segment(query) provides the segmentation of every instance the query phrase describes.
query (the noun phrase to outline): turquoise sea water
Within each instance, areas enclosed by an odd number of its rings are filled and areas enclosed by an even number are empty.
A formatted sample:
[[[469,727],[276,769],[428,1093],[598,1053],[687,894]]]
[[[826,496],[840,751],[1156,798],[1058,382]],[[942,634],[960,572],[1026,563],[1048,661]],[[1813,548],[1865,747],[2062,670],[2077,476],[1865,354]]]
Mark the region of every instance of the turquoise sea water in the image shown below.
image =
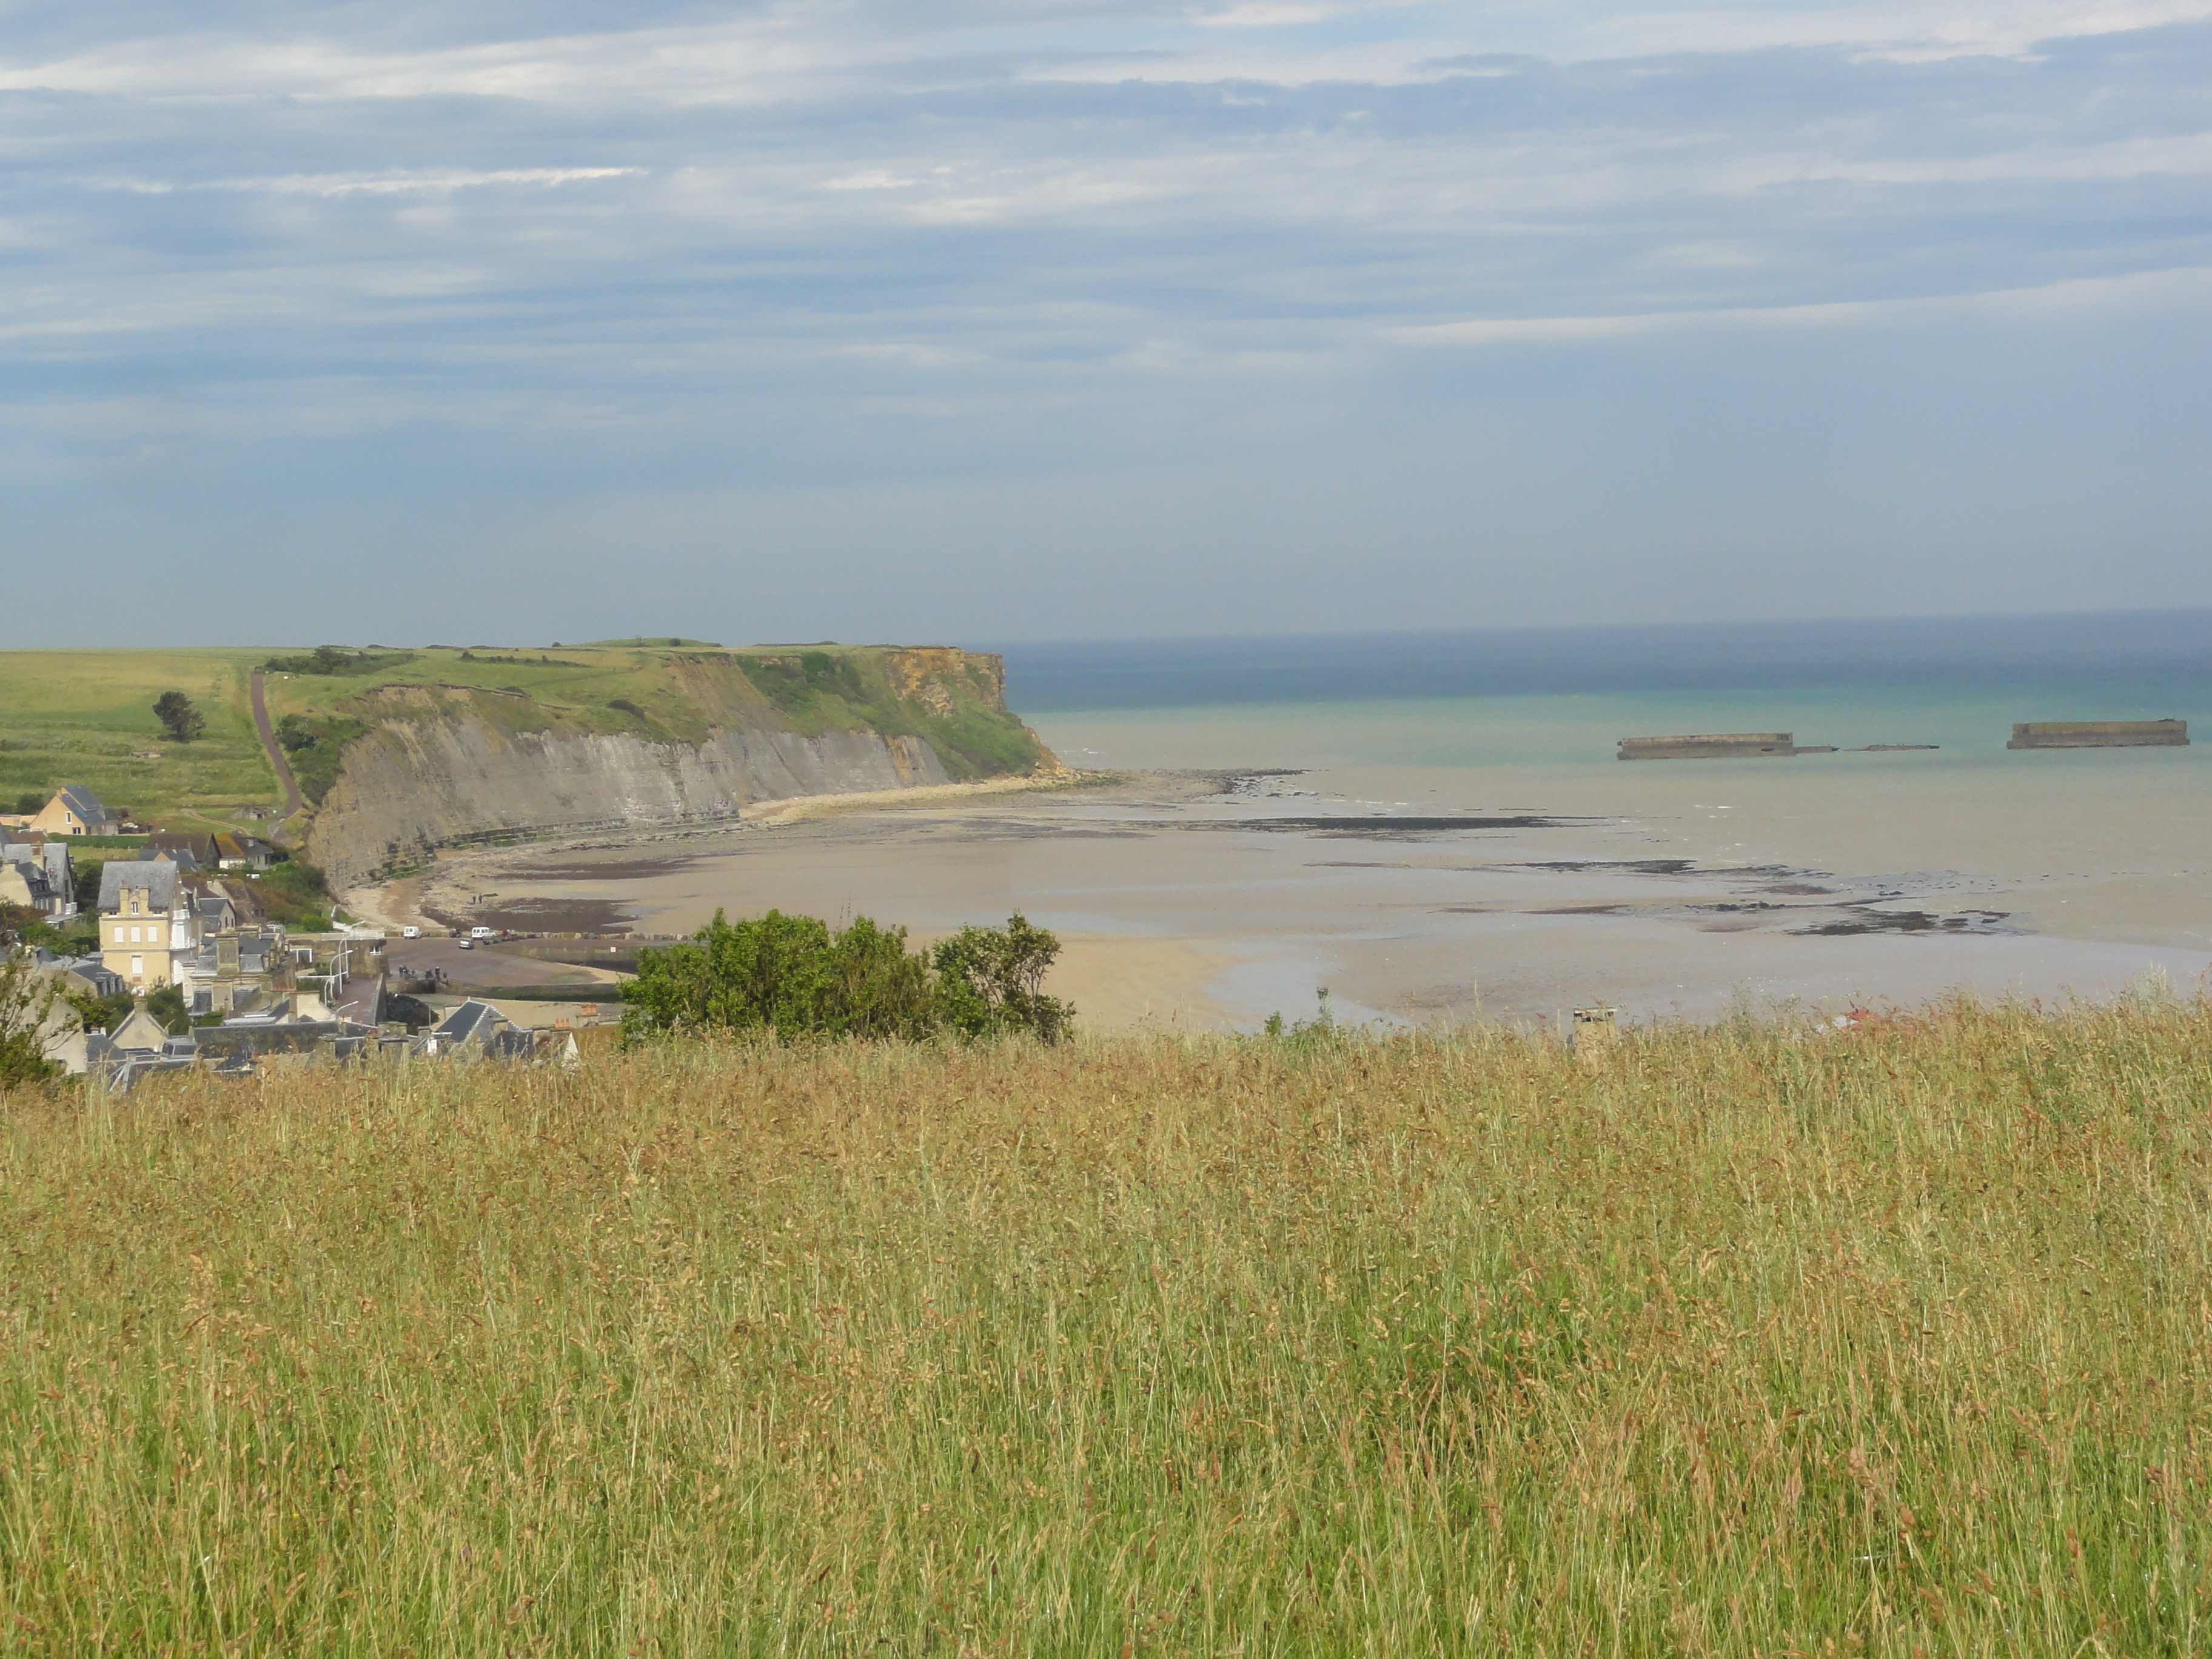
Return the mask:
[[[1114,767],[1541,767],[1612,764],[1621,737],[1725,731],[1790,731],[1799,744],[1937,744],[1948,773],[2078,758],[2011,754],[2003,747],[2015,720],[2184,718],[2200,743],[2212,738],[2212,613],[2198,611],[2073,617],[1474,632],[1281,639],[1094,642],[1006,647],[1009,702],[1073,763]],[[1860,756],[1850,763],[1911,765],[1922,757]],[[2129,759],[2171,765],[2172,751],[2136,751]]]

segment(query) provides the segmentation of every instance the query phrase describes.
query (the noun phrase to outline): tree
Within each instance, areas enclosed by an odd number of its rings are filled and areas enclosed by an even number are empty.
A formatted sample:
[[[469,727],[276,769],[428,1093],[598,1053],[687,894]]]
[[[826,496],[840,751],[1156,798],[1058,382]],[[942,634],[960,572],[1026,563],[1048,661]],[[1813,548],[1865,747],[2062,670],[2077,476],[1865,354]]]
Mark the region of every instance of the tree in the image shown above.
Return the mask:
[[[1026,1033],[1048,1042],[1058,1042],[1071,1029],[1075,1011],[1070,1003],[1042,994],[1042,980],[1058,955],[1056,936],[1031,925],[1017,911],[1003,929],[969,926],[935,945],[931,957],[937,973],[937,1000],[943,1022],[959,1035],[973,1038]]]
[[[904,928],[883,928],[864,916],[838,933],[817,919],[771,911],[761,918],[731,923],[722,913],[682,945],[641,951],[635,980],[624,988],[623,1031],[631,1039],[650,1033],[714,1030],[805,1037],[920,1040],[946,1030],[969,1039],[1027,1033],[1050,1042],[1067,1035],[1074,1016],[1073,1006],[1042,994],[1042,980],[1057,954],[1057,940],[1016,913],[1003,929],[969,926],[926,955],[908,951]]]
[[[153,708],[157,717],[173,741],[187,744],[198,738],[204,729],[204,720],[183,692],[173,690],[163,692]]]
[[[636,980],[624,990],[625,1033],[708,1030],[775,1034],[787,1040],[809,1036],[921,1038],[934,1027],[927,964],[906,951],[904,928],[883,929],[865,917],[836,933],[818,919],[771,911],[761,918],[731,923],[721,912],[687,943],[641,951]]]
[[[83,993],[66,995],[64,1000],[76,1013],[83,1030],[88,1032],[111,1030],[131,1015],[136,1006],[136,1000],[128,991],[118,991],[101,998]]]
[[[48,1080],[60,1069],[44,1057],[44,1028],[56,1000],[56,986],[39,975],[29,955],[15,951],[0,963],[0,1091]]]
[[[156,988],[147,995],[145,1001],[146,1011],[161,1024],[164,1030],[173,1036],[182,1035],[190,1030],[191,1020],[181,988],[173,983]]]

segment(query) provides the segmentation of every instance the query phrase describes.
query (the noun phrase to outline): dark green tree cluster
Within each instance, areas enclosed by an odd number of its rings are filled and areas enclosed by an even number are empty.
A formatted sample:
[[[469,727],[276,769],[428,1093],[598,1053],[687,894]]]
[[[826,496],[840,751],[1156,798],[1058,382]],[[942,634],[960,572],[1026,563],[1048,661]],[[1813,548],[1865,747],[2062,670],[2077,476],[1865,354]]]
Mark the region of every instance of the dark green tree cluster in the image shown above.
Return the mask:
[[[189,743],[201,735],[204,728],[204,718],[182,691],[173,690],[163,692],[153,707],[153,711],[170,738],[178,743]]]
[[[411,660],[416,653],[409,652],[378,652],[374,648],[357,651],[325,644],[308,653],[271,657],[261,665],[263,671],[305,676],[356,676],[371,673],[387,666]]]
[[[640,951],[637,976],[624,990],[623,1031],[632,1040],[655,1032],[716,1031],[775,1036],[785,1040],[846,1037],[918,1041],[945,1032],[969,1039],[1018,1033],[1057,1042],[1073,1027],[1073,1006],[1042,994],[1042,981],[1057,954],[1057,939],[1016,914],[1003,929],[969,926],[926,952],[908,951],[905,928],[883,928],[865,917],[838,931],[817,919],[771,911],[759,918],[731,922],[721,914],[684,944]]]

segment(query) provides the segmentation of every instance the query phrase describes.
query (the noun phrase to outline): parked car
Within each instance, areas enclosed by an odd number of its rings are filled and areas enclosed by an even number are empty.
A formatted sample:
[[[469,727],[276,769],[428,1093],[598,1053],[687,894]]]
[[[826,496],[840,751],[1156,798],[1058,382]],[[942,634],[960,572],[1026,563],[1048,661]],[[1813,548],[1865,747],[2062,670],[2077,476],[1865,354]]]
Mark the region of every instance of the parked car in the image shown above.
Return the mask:
[[[459,948],[465,950],[470,950],[474,948],[475,942],[472,939],[465,938],[459,940]]]

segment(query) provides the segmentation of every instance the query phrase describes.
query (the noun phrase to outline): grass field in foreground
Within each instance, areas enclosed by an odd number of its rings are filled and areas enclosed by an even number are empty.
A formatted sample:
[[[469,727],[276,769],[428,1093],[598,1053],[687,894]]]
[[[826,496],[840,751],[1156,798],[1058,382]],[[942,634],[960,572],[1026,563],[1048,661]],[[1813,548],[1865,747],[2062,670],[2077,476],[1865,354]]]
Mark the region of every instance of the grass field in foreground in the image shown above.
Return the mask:
[[[579,1074],[459,1070],[150,1088],[124,1101],[0,1097],[0,1252],[8,1285],[0,1433],[0,1638],[13,1653],[2189,1655],[2212,1648],[2212,1377],[2207,1377],[2212,1009],[2196,1003],[2061,1015],[1951,1008],[1911,1026],[1828,1036],[1753,1027],[1635,1037],[1589,1071],[1554,1048],[1487,1034],[1311,1044],[1149,1039],[967,1049],[678,1048],[599,1060]]]

